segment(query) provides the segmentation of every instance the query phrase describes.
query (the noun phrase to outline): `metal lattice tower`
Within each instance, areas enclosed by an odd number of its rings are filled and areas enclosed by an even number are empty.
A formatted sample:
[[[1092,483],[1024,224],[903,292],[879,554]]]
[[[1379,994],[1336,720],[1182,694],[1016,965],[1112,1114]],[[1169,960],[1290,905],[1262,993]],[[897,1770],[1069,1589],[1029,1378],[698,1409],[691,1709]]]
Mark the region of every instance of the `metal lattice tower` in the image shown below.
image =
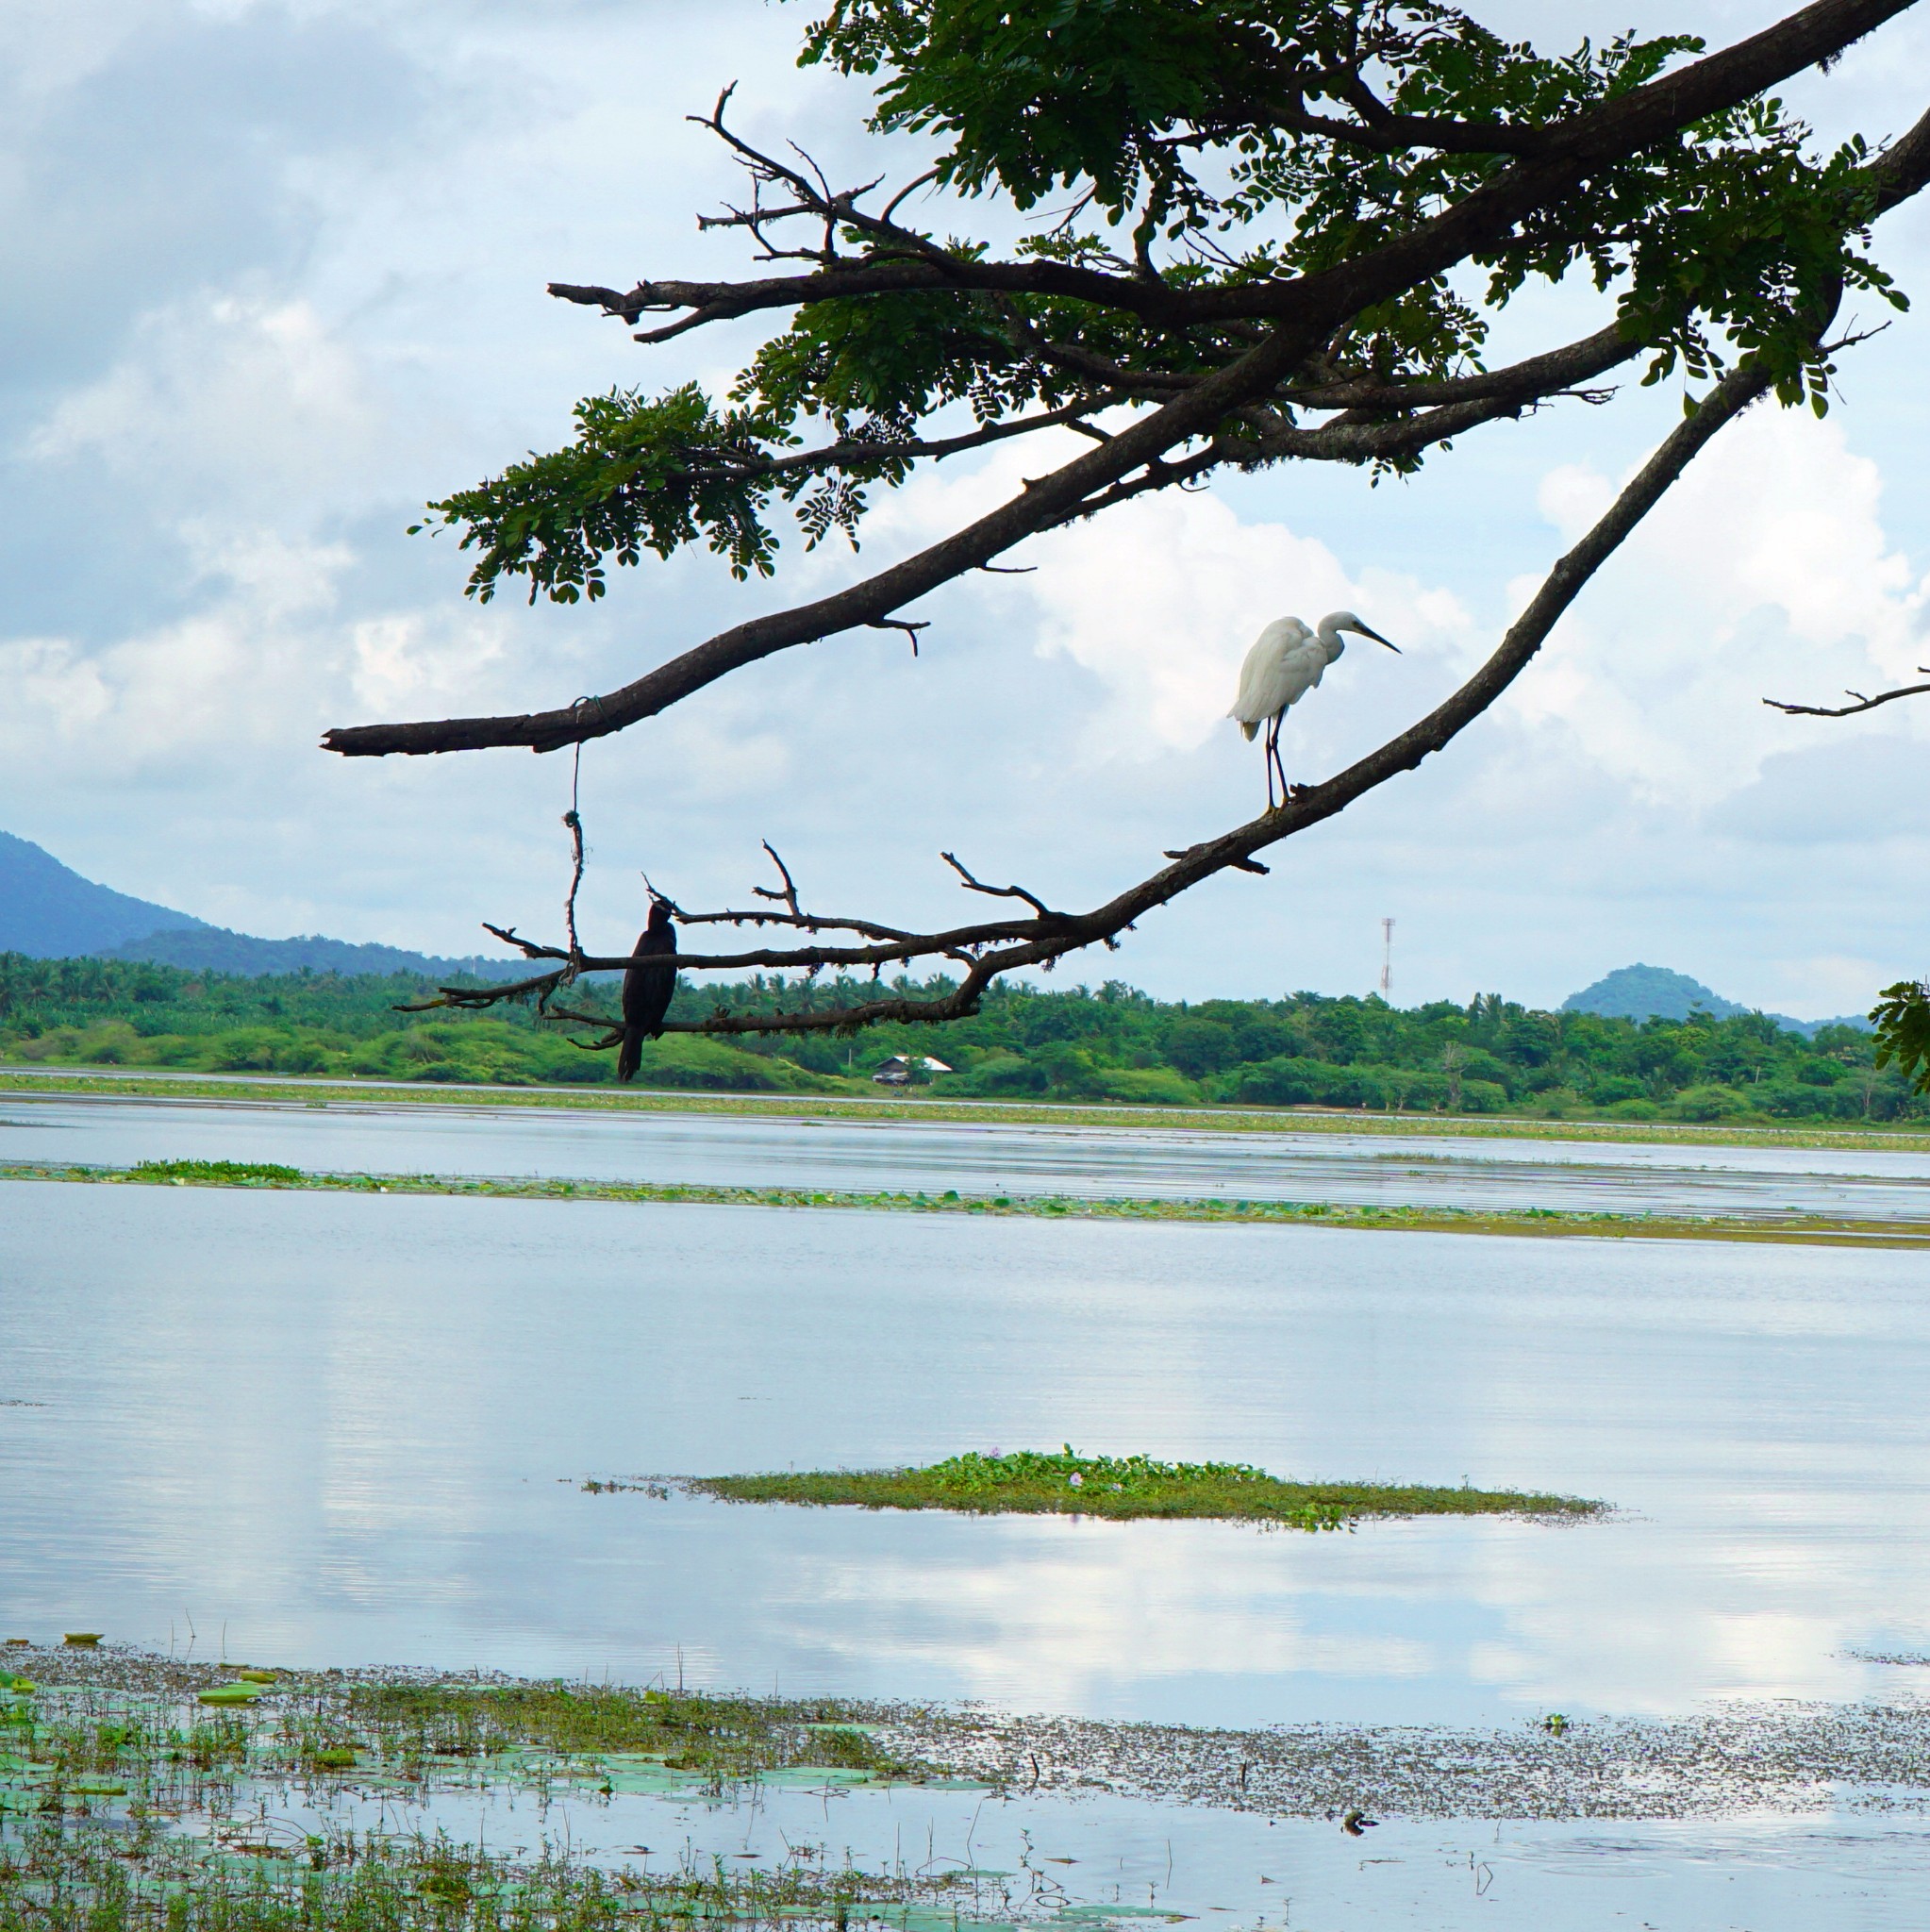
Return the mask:
[[[1382,918],[1384,944],[1383,965],[1380,975],[1379,988],[1382,997],[1390,1003],[1391,984],[1391,940],[1395,922],[1392,917]]]

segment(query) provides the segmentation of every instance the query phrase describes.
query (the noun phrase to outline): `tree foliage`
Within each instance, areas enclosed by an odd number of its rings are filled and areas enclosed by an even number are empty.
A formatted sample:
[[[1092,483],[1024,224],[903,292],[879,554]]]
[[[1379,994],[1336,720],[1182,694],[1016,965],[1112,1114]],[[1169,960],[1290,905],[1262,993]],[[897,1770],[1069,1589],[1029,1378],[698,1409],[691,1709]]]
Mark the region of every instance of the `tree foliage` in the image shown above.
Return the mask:
[[[750,195],[701,225],[750,243],[752,275],[551,289],[625,323],[646,345],[755,316],[772,331],[724,391],[618,386],[577,406],[575,438],[430,506],[471,556],[470,592],[488,599],[508,581],[563,604],[606,595],[611,570],[705,545],[746,581],[778,569],[790,516],[805,545],[858,538],[871,502],[932,463],[1014,438],[1048,438],[1022,491],[920,551],[805,605],[745,619],[610,691],[541,712],[338,728],[324,742],[350,757],[523,745],[544,752],[630,726],[776,653],[863,626],[922,627],[906,608],[1029,540],[1146,493],[1311,460],[1403,475],[1485,425],[1551,407],[1606,403],[1615,371],[1684,382],[1685,419],[1550,575],[1482,666],[1447,702],[1354,765],[1234,829],[1168,853],[1170,865],[1086,913],[1059,912],[1036,891],[988,887],[952,861],[967,888],[1032,908],[933,933],[805,913],[789,877],[760,922],[789,928],[793,944],[686,958],[692,970],[906,971],[914,960],[958,962],[966,974],[943,1000],[868,997],[808,1023],[824,1028],[968,1016],[997,976],[1117,939],[1151,909],[1335,813],[1450,743],[1520,675],[1591,577],[1720,430],[1763,396],[1826,410],[1845,295],[1905,303],[1871,252],[1872,223],[1930,182],[1930,115],[1893,143],[1821,143],[1776,92],[1918,0],[1818,0],[1718,51],[1688,31],[1543,51],[1436,0],[833,0],[806,31],[802,58],[870,82],[873,131],[923,156],[910,179],[838,188],[807,156],[761,152],[731,129],[727,91],[704,121],[744,164]],[[1497,367],[1486,356],[1495,319],[1531,285],[1590,284],[1599,297],[1591,332]],[[544,997],[592,967],[572,941],[545,958]],[[987,236],[1015,218],[1024,232],[1003,252]]]
[[[1585,1013],[1541,1012],[1494,995],[1399,1010],[1379,999],[1299,992],[1277,999],[1162,1002],[1119,982],[1056,991],[997,986],[948,1033],[944,1053],[955,1071],[931,1084],[938,1096],[1159,1106],[1317,1107],[1404,1111],[1705,1120],[1880,1121],[1930,1114],[1899,1072],[1878,1068],[1871,1035],[1838,1024],[1806,1039],[1760,1014],[1639,1023]],[[581,1051],[524,1004],[485,1015],[397,1014],[396,1002],[430,992],[430,981],[406,975],[304,974],[252,978],[117,961],[0,958],[0,1058],[47,1066],[84,1064],[503,1085],[603,1083],[613,1076],[608,1055]],[[817,1035],[752,1034],[735,1045],[699,1033],[672,1035],[646,1049],[644,1086],[729,1092],[874,1092],[869,1078],[890,1056],[923,1052],[923,1028],[898,1022],[874,1028],[862,1043]],[[716,1015],[781,1019],[808,998],[834,1005],[863,996],[857,986],[806,988],[761,974],[742,980],[680,985],[673,1013],[693,1026]],[[897,990],[932,1000],[946,990],[934,984]],[[613,1005],[606,989],[592,985],[585,996]]]
[[[657,396],[620,388],[578,405],[575,441],[431,506],[477,554],[470,589],[488,599],[507,576],[562,603],[605,593],[606,569],[703,541],[742,576],[776,568],[773,503],[790,504],[809,544],[837,530],[856,541],[870,485],[903,483],[929,424],[960,412],[981,427],[1038,412],[1140,408],[1244,352],[1265,307],[1241,295],[1327,274],[1412,236],[1543,145],[1543,132],[1648,83],[1705,43],[1693,35],[1616,39],[1553,57],[1493,34],[1455,8],[1381,0],[1079,0],[1014,8],[966,1],[841,0],[808,32],[804,58],[877,79],[876,130],[934,140],[933,180],[968,200],[1001,193],[1023,212],[1062,194],[1072,206],[1017,243],[1016,259],[1088,271],[1070,290],[973,286],[984,245],[850,218],[811,258],[844,273],[929,266],[937,285],[801,301],[788,327],[761,348],[721,402],[684,383]],[[1769,362],[1780,399],[1825,409],[1832,360],[1814,322],[1848,288],[1904,301],[1866,249],[1878,193],[1861,139],[1823,151],[1774,96],[1758,96],[1693,121],[1668,139],[1595,171],[1466,256],[1487,277],[1477,300],[1446,273],[1424,275],[1344,317],[1307,358],[1315,385],[1409,385],[1479,373],[1491,319],[1524,285],[1583,272],[1615,298],[1614,327],[1654,382],[1677,368],[1706,381],[1742,353]],[[1423,449],[1364,445],[1339,459],[1410,471]],[[1129,305],[1106,282],[1123,278],[1179,299]],[[817,422],[830,438],[800,460],[804,427]]]

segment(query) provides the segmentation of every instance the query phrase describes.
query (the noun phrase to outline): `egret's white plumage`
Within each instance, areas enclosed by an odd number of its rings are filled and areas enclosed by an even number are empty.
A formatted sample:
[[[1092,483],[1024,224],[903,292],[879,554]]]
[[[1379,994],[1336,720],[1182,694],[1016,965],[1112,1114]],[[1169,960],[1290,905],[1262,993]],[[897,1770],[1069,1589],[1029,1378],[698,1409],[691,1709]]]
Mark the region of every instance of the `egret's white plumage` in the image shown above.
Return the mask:
[[[1270,808],[1273,802],[1273,780],[1277,772],[1283,797],[1288,786],[1278,754],[1279,727],[1287,710],[1319,685],[1326,668],[1342,655],[1345,647],[1342,631],[1364,635],[1399,653],[1397,648],[1351,612],[1342,610],[1323,616],[1316,631],[1293,615],[1277,619],[1264,629],[1242,663],[1237,696],[1228,715],[1240,723],[1245,739],[1252,741],[1264,725]]]
[[[1310,688],[1298,659],[1307,655],[1303,647],[1314,641],[1314,633],[1297,616],[1285,616],[1268,625],[1248,653],[1241,666],[1237,696],[1228,716],[1240,722],[1244,737],[1250,741],[1263,726]],[[1312,682],[1317,682],[1326,661],[1323,651],[1313,654]]]

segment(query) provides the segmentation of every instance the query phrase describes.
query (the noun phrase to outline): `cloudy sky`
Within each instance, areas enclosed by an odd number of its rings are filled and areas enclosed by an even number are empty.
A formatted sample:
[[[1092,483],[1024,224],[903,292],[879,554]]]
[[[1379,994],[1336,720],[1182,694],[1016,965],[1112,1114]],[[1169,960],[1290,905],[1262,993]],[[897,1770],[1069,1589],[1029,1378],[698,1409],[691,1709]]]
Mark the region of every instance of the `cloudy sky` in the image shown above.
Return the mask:
[[[563,886],[568,759],[505,751],[430,760],[341,761],[314,749],[324,726],[376,719],[543,708],[614,686],[725,625],[837,585],[933,538],[1023,473],[1008,456],[940,469],[873,516],[863,550],[791,558],[776,584],[739,585],[707,555],[624,573],[594,611],[469,604],[452,542],[404,534],[423,502],[567,438],[572,403],[613,383],[723,382],[757,338],[746,329],[645,351],[618,325],[546,298],[544,282],[734,273],[742,244],[693,227],[737,183],[710,140],[682,120],[733,79],[745,132],[812,148],[839,175],[867,167],[856,90],[790,64],[804,8],[723,0],[0,0],[8,61],[0,123],[0,823],[94,878],[233,927],[472,951],[483,918],[551,933]],[[1929,712],[1903,705],[1842,724],[1782,718],[1760,703],[1901,680],[1925,657],[1930,208],[1907,208],[1880,230],[1879,252],[1923,308],[1852,355],[1828,422],[1762,411],[1728,433],[1591,590],[1510,697],[1446,755],[1274,855],[1273,874],[1209,885],[1087,970],[1185,997],[1368,990],[1379,967],[1380,918],[1396,917],[1396,998],[1506,994],[1545,1004],[1634,959],[1688,970],[1730,996],[1805,1016],[1861,1008],[1883,982],[1930,967],[1919,887],[1930,858]],[[820,905],[912,923],[962,910],[938,850],[1066,905],[1089,904],[1260,803],[1260,760],[1222,717],[1242,651],[1272,616],[1353,605],[1406,649],[1351,653],[1287,735],[1295,774],[1331,771],[1429,708],[1487,652],[1531,584],[1676,414],[1678,393],[1650,391],[1484,430],[1406,485],[1310,469],[1139,507],[1029,547],[1033,576],[984,579],[927,601],[923,654],[868,631],[787,655],[584,754],[588,940],[620,950],[640,922],[642,868],[688,905],[742,903],[770,837]],[[1789,91],[1824,130],[1886,136],[1914,120],[1930,57],[1930,9]],[[1770,0],[1504,0],[1481,17],[1555,44],[1639,24],[1733,39],[1783,10]],[[1599,298],[1564,290],[1525,300],[1497,346],[1509,353],[1599,325]]]

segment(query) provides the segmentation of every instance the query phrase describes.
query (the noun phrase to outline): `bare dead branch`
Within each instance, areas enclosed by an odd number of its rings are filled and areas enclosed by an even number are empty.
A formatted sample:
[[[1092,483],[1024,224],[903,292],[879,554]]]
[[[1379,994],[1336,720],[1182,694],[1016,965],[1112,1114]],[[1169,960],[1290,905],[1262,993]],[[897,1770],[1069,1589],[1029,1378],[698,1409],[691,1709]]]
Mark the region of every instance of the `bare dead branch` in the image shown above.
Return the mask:
[[[801,922],[804,917],[799,905],[797,888],[789,868],[768,840],[759,841],[775,865],[783,881],[782,888],[777,890],[756,887],[751,888],[755,895],[785,905],[793,919]]]

